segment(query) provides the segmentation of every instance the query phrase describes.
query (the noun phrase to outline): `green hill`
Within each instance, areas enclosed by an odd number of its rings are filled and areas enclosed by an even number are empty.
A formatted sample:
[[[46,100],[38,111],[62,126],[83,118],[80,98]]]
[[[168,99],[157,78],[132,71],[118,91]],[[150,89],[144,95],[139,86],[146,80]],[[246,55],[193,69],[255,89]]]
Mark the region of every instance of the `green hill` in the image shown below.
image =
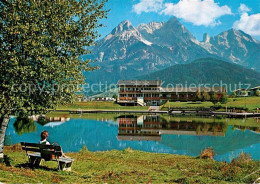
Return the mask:
[[[233,91],[235,88],[239,88],[238,84],[243,84],[243,87],[246,87],[248,83],[252,86],[249,87],[252,87],[260,85],[260,73],[253,70],[242,67],[238,65],[226,62],[221,60],[210,58],[202,58],[204,59],[199,59],[192,62],[188,64],[178,64],[156,72],[150,74],[137,77],[137,79],[146,80],[152,80],[159,79],[164,81],[164,87],[168,84],[174,84],[172,85],[180,84],[184,84],[182,85],[189,84],[207,84],[211,85],[216,84],[220,85],[221,84],[227,84],[229,91]]]

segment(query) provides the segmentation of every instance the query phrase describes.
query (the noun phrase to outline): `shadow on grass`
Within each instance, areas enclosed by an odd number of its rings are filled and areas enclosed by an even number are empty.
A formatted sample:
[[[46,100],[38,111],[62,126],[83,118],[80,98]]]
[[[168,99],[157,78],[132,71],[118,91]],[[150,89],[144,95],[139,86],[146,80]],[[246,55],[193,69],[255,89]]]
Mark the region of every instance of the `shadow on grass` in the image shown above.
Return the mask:
[[[32,165],[29,163],[21,163],[23,164],[18,164],[14,167],[19,168],[30,169],[34,170],[35,169],[39,169],[47,171],[58,171],[58,169],[48,168],[50,167],[44,166],[37,166],[37,167]]]

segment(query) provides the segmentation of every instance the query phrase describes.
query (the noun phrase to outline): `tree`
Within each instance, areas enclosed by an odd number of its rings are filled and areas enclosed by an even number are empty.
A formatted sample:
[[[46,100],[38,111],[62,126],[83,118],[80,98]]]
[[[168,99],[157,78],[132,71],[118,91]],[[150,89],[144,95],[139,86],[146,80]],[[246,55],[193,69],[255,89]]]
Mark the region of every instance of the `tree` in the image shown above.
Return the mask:
[[[200,91],[197,91],[196,95],[196,99],[200,101],[202,100],[202,96]]]
[[[219,98],[218,99],[218,94],[215,92],[213,92],[211,96],[211,101],[215,104],[218,102]]]
[[[234,98],[237,97],[237,93],[234,91],[233,91],[231,96]]]
[[[260,90],[257,90],[256,92],[256,96],[260,96]]]
[[[203,101],[209,101],[210,99],[210,94],[209,96],[208,92],[204,91],[202,93],[202,97]]]
[[[248,96],[248,92],[247,91],[243,91],[241,92],[242,96]]]
[[[37,113],[45,113],[51,109],[55,109],[56,105],[72,102],[75,98],[75,92],[79,91],[81,86],[85,81],[82,71],[90,71],[94,69],[91,64],[91,60],[83,60],[82,55],[90,54],[89,46],[93,46],[98,35],[97,28],[104,26],[98,22],[108,14],[104,7],[106,0],[58,0],[49,1],[21,0],[0,0],[0,74],[1,72],[0,81],[0,150],[0,156],[3,156],[3,147],[6,128],[9,122],[10,113],[18,115],[22,114],[31,115]]]
[[[227,103],[228,99],[228,96],[226,92],[223,92],[221,100],[222,105],[223,104]]]
[[[116,99],[116,101],[118,97],[117,94],[113,94],[112,98]]]

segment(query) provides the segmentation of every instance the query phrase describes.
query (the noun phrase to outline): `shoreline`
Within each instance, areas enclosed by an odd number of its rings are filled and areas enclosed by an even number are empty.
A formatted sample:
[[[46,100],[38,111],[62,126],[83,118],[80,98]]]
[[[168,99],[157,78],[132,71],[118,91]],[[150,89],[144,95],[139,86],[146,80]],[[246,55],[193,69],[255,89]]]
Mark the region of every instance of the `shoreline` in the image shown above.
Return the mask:
[[[62,112],[72,114],[84,114],[97,113],[95,114],[102,113],[112,113],[121,114],[119,113],[126,114],[146,114],[150,115],[159,114],[180,115],[189,115],[208,116],[225,116],[229,118],[239,118],[256,117],[260,117],[260,113],[249,113],[245,112],[243,113],[229,112],[205,111],[192,111],[188,110],[176,111],[164,111],[158,110],[160,111],[141,110],[69,110],[63,109],[65,110],[59,110],[53,111],[54,113],[57,112]]]
[[[72,104],[63,105],[57,106],[56,112],[64,112],[73,114],[88,114],[101,113],[120,114],[118,113],[127,114],[131,113],[155,114],[168,114],[173,116],[176,115],[188,115],[211,116],[220,116],[245,118],[250,117],[260,117],[260,112],[256,109],[260,108],[260,97],[245,97],[243,98],[229,98],[225,104],[218,103],[214,104],[208,101],[204,102],[177,102],[167,102],[160,106],[155,107],[151,106],[122,106],[114,102],[110,101],[96,101],[76,102]]]

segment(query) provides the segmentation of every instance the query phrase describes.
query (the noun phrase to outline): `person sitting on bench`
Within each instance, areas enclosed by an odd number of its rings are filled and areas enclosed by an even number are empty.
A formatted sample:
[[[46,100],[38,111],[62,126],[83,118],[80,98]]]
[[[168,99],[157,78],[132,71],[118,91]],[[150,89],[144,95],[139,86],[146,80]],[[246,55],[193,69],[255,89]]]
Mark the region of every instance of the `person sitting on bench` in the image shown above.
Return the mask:
[[[41,134],[41,141],[40,139],[39,144],[50,145],[50,144],[47,140],[49,134],[48,131],[42,131]]]
[[[51,145],[47,139],[49,135],[48,131],[42,131],[41,134],[41,141],[40,139],[39,144],[50,145]],[[64,153],[62,149],[61,151],[62,153],[62,157],[68,158]]]

